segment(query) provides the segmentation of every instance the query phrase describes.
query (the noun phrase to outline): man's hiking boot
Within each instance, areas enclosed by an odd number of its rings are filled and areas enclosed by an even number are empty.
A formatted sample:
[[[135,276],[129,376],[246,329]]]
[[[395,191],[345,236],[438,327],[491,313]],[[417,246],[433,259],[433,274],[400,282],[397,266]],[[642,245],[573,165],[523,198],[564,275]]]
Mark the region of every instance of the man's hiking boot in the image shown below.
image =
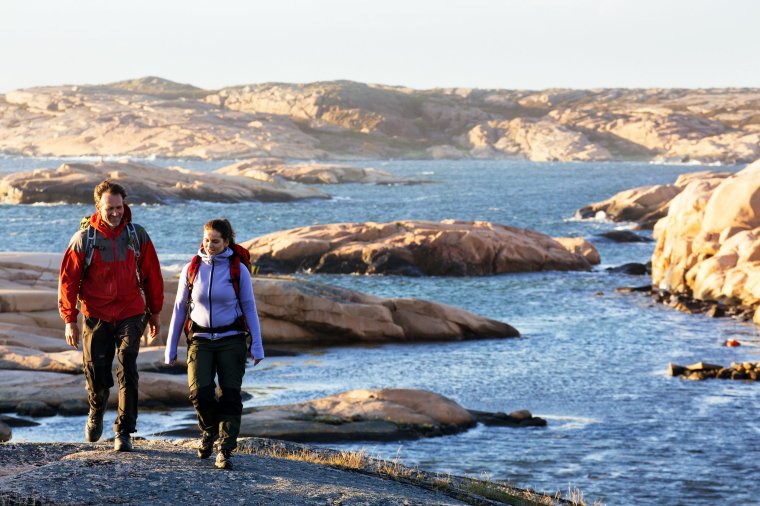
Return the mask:
[[[118,452],[128,452],[132,451],[132,447],[131,438],[130,434],[126,432],[120,432],[115,435],[114,444],[114,450]]]
[[[104,412],[98,412],[91,409],[90,410],[85,428],[85,440],[88,442],[97,442],[101,437],[103,429],[103,420]]]
[[[231,450],[227,449],[221,449],[218,453],[216,458],[215,465],[218,469],[222,469],[231,470],[233,467],[231,460]]]
[[[219,434],[215,434],[207,432],[203,432],[202,435],[197,453],[199,459],[206,459],[210,457],[213,452],[213,446]]]

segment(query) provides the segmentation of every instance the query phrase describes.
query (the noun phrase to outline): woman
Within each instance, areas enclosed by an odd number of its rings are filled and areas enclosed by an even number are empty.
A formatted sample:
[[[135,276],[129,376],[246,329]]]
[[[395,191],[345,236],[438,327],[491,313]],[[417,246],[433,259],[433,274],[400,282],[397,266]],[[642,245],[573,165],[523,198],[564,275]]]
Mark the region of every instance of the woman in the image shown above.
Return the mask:
[[[201,436],[198,457],[204,460],[212,454],[214,443],[218,438],[218,452],[215,464],[219,469],[232,469],[230,454],[236,448],[242,412],[241,385],[248,356],[252,357],[255,367],[264,357],[259,324],[246,256],[242,261],[237,251],[241,247],[234,245],[234,230],[227,219],[214,219],[205,224],[202,244],[197,256],[183,268],[178,287],[165,354],[165,363],[174,364],[177,357],[177,346],[182,328],[186,328],[188,347],[188,381],[191,393],[190,398],[196,410]],[[221,395],[216,399],[214,375],[218,376]],[[247,343],[248,334],[252,340]],[[188,326],[184,325],[189,316]]]

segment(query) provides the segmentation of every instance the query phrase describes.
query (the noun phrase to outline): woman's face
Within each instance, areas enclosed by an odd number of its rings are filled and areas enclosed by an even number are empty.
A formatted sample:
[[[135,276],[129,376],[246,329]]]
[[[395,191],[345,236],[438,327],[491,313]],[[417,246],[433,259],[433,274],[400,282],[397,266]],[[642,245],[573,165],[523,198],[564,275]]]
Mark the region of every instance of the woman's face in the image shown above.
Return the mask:
[[[204,229],[203,246],[206,253],[212,256],[216,255],[222,252],[230,245],[228,240],[223,239],[221,233],[213,229]]]

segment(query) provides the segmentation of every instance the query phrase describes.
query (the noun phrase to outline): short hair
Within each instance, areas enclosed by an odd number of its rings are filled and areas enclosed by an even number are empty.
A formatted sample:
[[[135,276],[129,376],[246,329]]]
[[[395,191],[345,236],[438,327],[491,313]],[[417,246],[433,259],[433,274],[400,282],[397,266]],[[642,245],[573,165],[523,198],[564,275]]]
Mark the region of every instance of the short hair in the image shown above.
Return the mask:
[[[123,186],[116,183],[113,183],[109,180],[105,180],[99,184],[95,187],[94,194],[94,198],[96,206],[100,203],[101,198],[104,193],[116,194],[121,195],[122,199],[127,199],[127,193]]]
[[[224,240],[228,241],[230,245],[234,244],[235,238],[235,234],[231,224],[226,218],[219,218],[208,221],[204,226],[204,230],[214,230],[220,233],[220,234]]]

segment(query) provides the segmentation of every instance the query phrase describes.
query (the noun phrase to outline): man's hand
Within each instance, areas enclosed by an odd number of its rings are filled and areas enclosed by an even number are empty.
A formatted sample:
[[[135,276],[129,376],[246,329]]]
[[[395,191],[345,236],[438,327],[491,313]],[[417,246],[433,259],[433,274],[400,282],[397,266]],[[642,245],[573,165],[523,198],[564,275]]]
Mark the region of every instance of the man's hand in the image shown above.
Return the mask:
[[[263,359],[256,359],[253,355],[253,354],[249,352],[248,354],[248,358],[250,358],[253,362],[253,366],[255,366],[259,364]]]
[[[160,318],[159,314],[151,314],[148,323],[149,334],[150,338],[155,337],[159,334],[160,328]]]
[[[65,336],[67,344],[71,346],[75,349],[77,349],[79,344],[80,336],[78,325],[76,321],[72,322],[66,323],[65,332]]]

